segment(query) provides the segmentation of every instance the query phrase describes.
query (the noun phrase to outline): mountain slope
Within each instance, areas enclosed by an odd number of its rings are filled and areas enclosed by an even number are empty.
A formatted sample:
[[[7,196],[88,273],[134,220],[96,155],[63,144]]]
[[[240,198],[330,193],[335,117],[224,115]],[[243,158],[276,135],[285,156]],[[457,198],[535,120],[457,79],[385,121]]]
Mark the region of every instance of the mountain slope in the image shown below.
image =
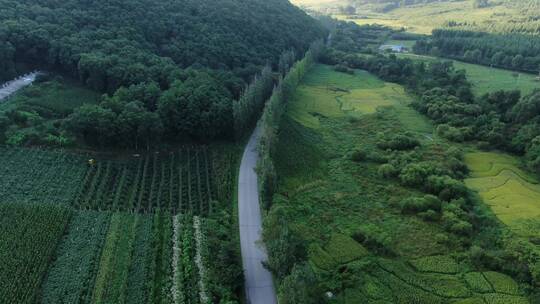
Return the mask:
[[[135,83],[143,77],[141,72],[155,67],[159,69],[174,64],[184,67],[197,64],[212,68],[223,68],[227,69],[245,67],[251,64],[263,65],[268,61],[275,62],[282,51],[292,48],[301,52],[314,40],[323,36],[324,30],[311,18],[285,0],[264,1],[260,0],[226,0],[217,2],[206,0],[159,1],[151,0],[118,0],[114,1],[74,0],[61,1],[53,0],[0,0],[0,59],[3,67],[0,78],[13,77],[15,72],[14,62],[22,62],[40,66],[44,64],[51,65],[79,75],[89,72],[83,68],[89,60],[92,70],[97,68],[103,73],[103,67],[122,69],[117,75],[107,74],[108,78],[120,78],[119,84]],[[113,83],[112,88],[117,87],[118,83]],[[132,77],[122,75],[128,72]]]

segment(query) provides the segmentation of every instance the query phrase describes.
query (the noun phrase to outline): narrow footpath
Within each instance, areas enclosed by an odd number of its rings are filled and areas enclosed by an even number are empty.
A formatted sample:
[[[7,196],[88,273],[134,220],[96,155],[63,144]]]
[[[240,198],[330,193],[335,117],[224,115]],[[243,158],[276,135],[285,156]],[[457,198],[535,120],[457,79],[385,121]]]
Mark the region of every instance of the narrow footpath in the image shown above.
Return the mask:
[[[1,101],[22,88],[29,85],[35,81],[36,77],[39,73],[40,72],[35,72],[25,75],[1,85],[0,86],[0,101]]]
[[[238,195],[239,213],[240,236],[242,257],[245,280],[246,295],[248,304],[277,304],[277,299],[271,273],[261,264],[268,259],[267,253],[261,241],[262,222],[261,217],[261,211],[259,202],[258,183],[257,176],[255,170],[258,159],[257,147],[260,131],[257,127],[251,137],[244,151],[241,163],[239,175]]]

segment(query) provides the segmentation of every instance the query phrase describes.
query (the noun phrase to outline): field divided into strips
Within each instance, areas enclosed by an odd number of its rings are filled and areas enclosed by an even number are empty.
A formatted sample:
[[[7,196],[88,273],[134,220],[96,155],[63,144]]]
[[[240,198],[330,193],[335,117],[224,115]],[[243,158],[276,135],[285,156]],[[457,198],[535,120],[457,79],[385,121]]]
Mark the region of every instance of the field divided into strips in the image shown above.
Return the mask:
[[[465,159],[467,164],[471,170],[471,177],[466,180],[467,186],[478,192],[483,199],[491,208],[500,220],[522,235],[531,236],[540,236],[540,229],[538,221],[540,217],[540,185],[537,179],[518,167],[522,165],[517,158],[505,154],[493,152],[473,152],[466,155]]]
[[[206,226],[206,219],[197,216],[193,217],[178,215],[173,218],[173,236],[172,283],[170,288],[170,292],[172,299],[172,303],[178,304],[183,303],[211,303],[208,290],[208,277],[209,259],[210,259],[206,237],[208,232]]]
[[[540,82],[536,79],[537,75],[522,73],[501,69],[495,68],[453,60],[454,66],[458,69],[466,70],[467,78],[473,85],[473,92],[479,96],[484,94],[501,90],[520,90],[523,95],[529,94],[535,89],[540,89]],[[447,60],[447,59],[411,54],[397,54],[399,57],[428,62],[438,60]]]
[[[87,171],[80,190],[74,203],[77,208],[82,209],[125,211],[148,213],[158,210],[169,211],[174,214],[185,213],[207,215],[213,212],[217,198],[217,191],[214,151],[207,148],[187,147],[175,153],[157,153],[127,160],[97,160]]]
[[[217,273],[214,267],[224,268],[223,260],[209,266],[207,238],[216,236],[206,228],[207,218],[232,212],[232,202],[238,154],[235,146],[217,144],[211,147],[186,146],[173,153],[155,153],[139,156],[121,156],[95,155],[46,150],[35,148],[18,148],[0,147],[0,163],[3,173],[0,177],[0,257],[2,261],[0,268],[0,299],[13,303],[208,303],[217,295],[209,288],[207,273]],[[176,214],[181,221],[180,229],[173,230],[173,218]],[[181,255],[176,254],[177,263],[173,262],[175,255],[174,242],[181,244]],[[217,278],[211,278],[213,286],[224,284]],[[178,266],[182,270],[173,277],[173,270]],[[183,296],[174,298],[172,291]],[[219,229],[229,229],[224,225]]]

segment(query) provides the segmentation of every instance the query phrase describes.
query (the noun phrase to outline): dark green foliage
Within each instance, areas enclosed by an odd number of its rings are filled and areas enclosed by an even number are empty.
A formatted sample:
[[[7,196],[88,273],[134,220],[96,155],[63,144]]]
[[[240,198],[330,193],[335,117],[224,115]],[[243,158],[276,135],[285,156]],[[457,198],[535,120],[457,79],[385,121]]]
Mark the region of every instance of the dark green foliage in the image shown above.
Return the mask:
[[[535,35],[524,34],[518,33],[496,34],[465,30],[445,29],[438,29],[433,31],[433,34],[429,40],[421,40],[416,43],[414,47],[414,52],[422,54],[430,54],[434,49],[438,49],[439,55],[446,57],[453,58],[469,62],[498,67],[535,73],[539,72],[540,62],[540,39]]]
[[[149,216],[142,216],[136,219],[135,237],[132,249],[131,258],[131,263],[128,276],[126,290],[125,289],[127,303],[148,303],[150,290],[148,286],[152,285],[148,282],[151,280],[150,274],[152,270],[150,267],[152,264],[152,225],[152,218]]]
[[[334,69],[335,71],[344,73],[351,74],[351,75],[355,73],[356,72],[352,69],[351,69],[344,65],[340,64],[336,65],[335,64]]]
[[[77,302],[81,299],[88,299],[92,294],[96,272],[94,271],[99,265],[100,254],[105,237],[108,229],[110,216],[106,213],[100,213],[93,211],[80,211],[73,218],[68,226],[67,233],[56,251],[55,258],[50,267],[42,285],[42,292],[41,301],[45,303],[72,303]]]
[[[0,177],[0,203],[15,201],[23,203],[63,204],[68,205],[72,204],[80,188],[87,169],[86,165],[87,159],[81,155],[71,154],[67,154],[56,151],[50,151],[38,149],[0,147],[0,160],[2,164],[3,173]]]
[[[71,215],[71,209],[64,206],[45,204],[29,204],[1,203],[0,208],[0,262],[0,298],[7,303],[35,303],[37,299],[37,293],[49,263],[68,223]]]
[[[401,207],[402,212],[407,213],[415,213],[424,212],[430,210],[439,211],[441,208],[441,201],[436,197],[431,195],[427,195],[423,197],[409,198],[402,202]]]
[[[352,238],[363,245],[365,247],[371,252],[381,255],[387,255],[392,256],[396,254],[391,248],[391,239],[390,235],[379,229],[375,226],[371,224],[365,224],[360,227],[357,231],[353,233]]]
[[[91,87],[101,90],[112,90],[119,87],[147,81],[152,79],[161,84],[167,83],[170,72],[176,69],[175,65],[186,67],[196,65],[219,69],[229,69],[238,68],[238,72],[253,65],[262,66],[268,61],[276,63],[281,53],[294,47],[298,52],[305,50],[312,41],[324,35],[324,30],[305,14],[286,1],[280,0],[267,1],[253,0],[241,2],[233,0],[222,2],[218,5],[212,2],[191,0],[181,1],[164,1],[158,5],[148,0],[139,0],[126,3],[95,3],[91,5],[77,1],[64,1],[60,4],[53,1],[20,1],[2,0],[0,6],[6,8],[0,15],[0,57],[3,64],[1,78],[13,76],[15,60],[38,66],[58,68],[78,76]]]
[[[196,73],[196,75],[182,83],[178,82],[173,84],[170,89],[164,92],[163,96],[159,99],[158,111],[165,127],[168,136],[174,138],[180,138],[184,137],[208,140],[214,139],[216,136],[231,135],[226,133],[233,129],[232,105],[232,101],[231,97],[225,89],[214,79],[209,75],[205,73]]]
[[[295,264],[305,260],[307,256],[307,251],[305,243],[291,228],[282,214],[284,210],[277,208],[272,208],[264,223],[263,238],[267,248],[270,253],[269,259],[266,266],[272,271],[275,276],[281,280],[290,274]]]
[[[267,66],[253,80],[244,90],[239,100],[233,103],[233,110],[235,130],[237,137],[244,135],[258,120],[266,102],[272,93],[274,82],[271,67]],[[281,56],[279,67],[281,73],[286,73],[289,69],[289,65],[292,65],[294,61],[294,52],[286,52]]]
[[[420,143],[413,135],[409,133],[402,134],[390,135],[385,134],[377,144],[379,148],[384,150],[388,149],[395,150],[409,150],[414,148],[420,145]]]
[[[290,275],[285,278],[280,286],[278,296],[280,303],[287,304],[310,304],[319,302],[321,297],[322,291],[318,289],[318,283],[315,275],[309,265],[305,264],[298,264],[300,265],[295,265]]]
[[[378,173],[381,177],[386,178],[391,178],[396,177],[399,172],[398,171],[393,165],[389,164],[384,164],[380,166],[379,165]]]
[[[261,129],[260,140],[258,150],[259,150],[260,158],[257,169],[258,171],[261,195],[263,203],[268,208],[275,190],[277,178],[273,161],[278,138],[277,134],[279,130],[282,117],[286,109],[288,100],[292,97],[297,87],[305,74],[320,56],[324,49],[323,41],[316,41],[310,48],[303,59],[297,62],[290,70],[284,78],[280,79],[264,109],[260,123]]]
[[[45,122],[56,113],[42,114],[46,109],[33,105],[28,109],[15,112],[13,118],[26,127],[21,130],[8,130],[5,141],[14,145],[32,145],[41,144],[61,146],[73,145],[73,136],[90,146],[103,148],[107,147],[147,149],[164,141],[173,142],[180,140],[208,141],[217,138],[231,138],[235,132],[245,131],[253,126],[271,92],[273,83],[271,67],[278,67],[280,73],[285,73],[293,63],[296,53],[303,54],[312,41],[326,36],[326,31],[314,20],[285,0],[262,1],[258,0],[241,1],[230,0],[220,3],[190,0],[180,2],[167,0],[157,5],[149,0],[139,0],[126,3],[103,3],[90,5],[76,0],[64,1],[60,4],[49,1],[26,1],[21,3],[10,0],[1,0],[0,6],[8,8],[0,13],[0,58],[4,69],[0,69],[0,80],[13,77],[18,65],[35,67],[61,73],[77,79],[90,88],[110,95],[104,97],[100,105],[88,106],[77,110],[67,119],[61,118],[53,127]],[[268,66],[245,92],[237,105],[233,105],[233,99],[238,99],[245,85],[264,65]]]
[[[357,162],[361,162],[366,160],[367,158],[367,152],[363,150],[360,149],[353,152],[350,157],[352,161]]]
[[[527,152],[526,156],[529,168],[533,171],[539,174],[540,174],[540,136],[538,136],[532,141],[530,146]]]
[[[213,296],[213,303],[220,303],[228,301],[240,301],[239,297],[242,293],[243,283],[243,273],[239,260],[240,254],[238,245],[240,241],[236,232],[237,226],[231,215],[229,210],[224,210],[223,212],[215,214],[211,219],[207,220],[207,236],[208,251],[211,255],[209,258],[211,267],[209,268],[208,278],[210,282],[209,290]]]

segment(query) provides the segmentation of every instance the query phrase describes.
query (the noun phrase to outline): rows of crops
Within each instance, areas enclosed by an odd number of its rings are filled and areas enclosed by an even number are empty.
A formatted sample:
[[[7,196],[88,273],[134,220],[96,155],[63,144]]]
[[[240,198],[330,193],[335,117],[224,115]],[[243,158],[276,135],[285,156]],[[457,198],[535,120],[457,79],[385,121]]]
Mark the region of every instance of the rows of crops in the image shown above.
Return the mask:
[[[235,225],[230,216],[233,210],[232,197],[238,151],[230,146],[215,145],[211,147],[185,147],[173,153],[154,153],[138,156],[122,156],[94,155],[50,150],[0,147],[0,165],[4,171],[0,179],[0,299],[13,303],[208,303],[236,300],[239,293],[236,286],[239,264]],[[227,258],[209,261],[209,245],[218,254],[222,254]]]
[[[168,210],[173,213],[185,213],[205,215],[211,213],[214,208],[217,190],[215,172],[215,159],[207,148],[186,148],[174,153],[159,153],[122,161],[111,160],[107,161],[98,161],[89,167],[83,182],[83,186],[74,203],[78,207],[82,209],[107,210],[145,212],[153,212],[157,210]]]
[[[12,148],[4,148],[0,147],[0,161],[2,172],[0,175],[0,202],[34,203],[71,204],[73,198],[80,189],[81,181],[87,169],[85,162],[86,158],[79,155],[36,149]]]
[[[35,299],[43,276],[47,270],[48,264],[62,235],[71,215],[70,209],[62,206],[46,204],[28,204],[0,203],[0,298],[2,303],[32,303]]]
[[[208,229],[204,218],[181,215],[171,216],[167,213],[144,214],[120,212],[116,213],[92,211],[79,211],[73,217],[67,228],[67,233],[60,242],[54,258],[44,278],[39,293],[39,275],[43,275],[47,265],[35,265],[36,278],[28,290],[33,291],[23,298],[18,294],[13,294],[12,299],[31,299],[37,294],[41,294],[36,301],[44,303],[210,303],[213,296],[208,289],[209,250],[206,238]],[[47,257],[50,258],[62,232],[57,232],[53,236],[57,240],[51,242]],[[48,208],[58,208],[53,205]],[[43,247],[42,243],[37,244]]]

